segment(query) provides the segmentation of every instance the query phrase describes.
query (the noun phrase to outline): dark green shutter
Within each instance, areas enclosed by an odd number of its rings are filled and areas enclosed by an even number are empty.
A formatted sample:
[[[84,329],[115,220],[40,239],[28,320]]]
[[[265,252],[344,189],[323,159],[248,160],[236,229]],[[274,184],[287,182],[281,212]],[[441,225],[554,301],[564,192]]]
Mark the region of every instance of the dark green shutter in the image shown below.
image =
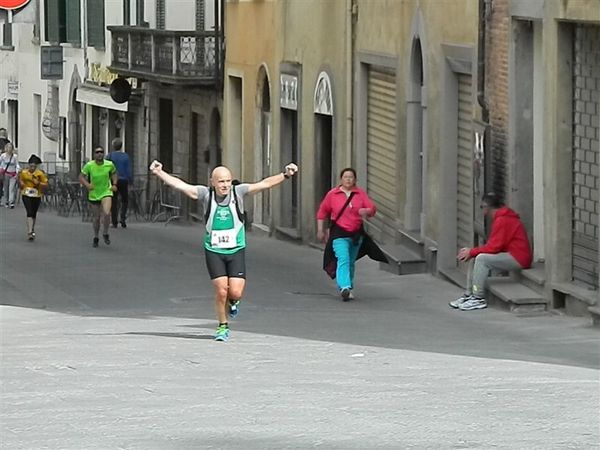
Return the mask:
[[[88,46],[99,48],[105,48],[105,29],[104,6],[104,0],[87,0],[87,19],[88,41]]]
[[[156,28],[159,29],[165,29],[166,23],[166,10],[165,12],[166,7],[165,0],[157,0],[156,3]]]
[[[59,0],[46,0],[45,4],[46,8],[45,7],[46,36],[46,40],[50,43],[55,44],[60,43],[60,21]]]
[[[196,0],[196,30],[199,31],[204,31],[205,29],[205,0]]]
[[[79,45],[81,42],[80,11],[80,0],[66,0],[66,39],[68,43]]]

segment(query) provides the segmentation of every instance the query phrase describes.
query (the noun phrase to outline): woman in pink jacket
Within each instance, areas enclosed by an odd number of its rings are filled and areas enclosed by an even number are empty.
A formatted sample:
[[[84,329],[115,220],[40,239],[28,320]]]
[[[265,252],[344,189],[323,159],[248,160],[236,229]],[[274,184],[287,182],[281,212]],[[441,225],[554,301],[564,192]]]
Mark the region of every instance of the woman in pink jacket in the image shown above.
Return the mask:
[[[356,186],[356,171],[352,168],[346,168],[341,171],[340,178],[340,185],[330,190],[323,199],[317,213],[317,237],[320,241],[327,242],[324,258],[324,268],[332,278],[336,278],[339,291],[343,300],[347,301],[353,298],[352,291],[356,260],[366,254],[379,261],[388,261],[381,251],[364,231],[362,221],[375,215],[376,207],[365,191]],[[325,229],[325,223],[327,219],[331,220],[329,229]]]

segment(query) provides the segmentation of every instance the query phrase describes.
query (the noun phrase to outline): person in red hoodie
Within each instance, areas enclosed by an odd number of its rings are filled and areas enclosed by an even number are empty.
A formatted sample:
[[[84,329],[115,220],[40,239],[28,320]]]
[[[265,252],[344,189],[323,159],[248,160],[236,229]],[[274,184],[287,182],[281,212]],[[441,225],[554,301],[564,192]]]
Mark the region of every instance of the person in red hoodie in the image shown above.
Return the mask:
[[[491,271],[509,271],[530,268],[532,261],[532,253],[525,228],[517,213],[503,204],[495,193],[487,193],[482,198],[481,206],[484,216],[492,217],[491,234],[486,244],[478,247],[460,249],[457,258],[461,261],[468,261],[474,259],[474,263],[470,265],[467,281],[468,292],[456,300],[449,303],[450,307],[465,311],[486,308],[487,303],[484,297],[486,281]]]

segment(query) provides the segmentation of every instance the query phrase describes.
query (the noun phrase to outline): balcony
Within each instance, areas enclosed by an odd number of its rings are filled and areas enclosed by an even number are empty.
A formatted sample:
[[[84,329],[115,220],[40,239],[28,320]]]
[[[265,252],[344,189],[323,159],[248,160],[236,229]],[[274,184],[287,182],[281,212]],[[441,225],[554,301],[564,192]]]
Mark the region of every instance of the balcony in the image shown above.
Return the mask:
[[[213,86],[219,84],[221,79],[222,57],[222,37],[218,32],[210,31],[174,31],[125,26],[108,26],[112,39],[112,58],[110,70],[126,77],[133,77],[176,85],[196,85]]]

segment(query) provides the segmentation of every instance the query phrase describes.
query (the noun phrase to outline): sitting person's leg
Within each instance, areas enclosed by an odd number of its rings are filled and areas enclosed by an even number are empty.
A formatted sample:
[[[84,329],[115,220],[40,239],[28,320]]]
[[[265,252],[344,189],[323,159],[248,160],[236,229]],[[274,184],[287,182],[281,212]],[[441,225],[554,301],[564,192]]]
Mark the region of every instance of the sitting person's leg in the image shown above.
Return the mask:
[[[465,263],[469,266],[468,267],[466,285],[465,293],[456,299],[449,302],[449,306],[456,309],[462,304],[467,301],[471,299],[473,293],[472,290],[473,284],[473,280],[474,258]]]
[[[509,271],[523,268],[509,253],[500,253],[498,254],[479,254],[475,259],[473,267],[472,290],[472,296],[457,307],[463,311],[482,309],[487,308],[487,303],[485,299],[485,289],[489,275],[491,270],[504,271]]]
[[[510,253],[486,254],[481,253],[476,257],[473,270],[472,291],[473,295],[483,298],[485,294],[486,281],[491,270],[500,271],[504,271],[508,272],[514,270],[522,269],[521,266]]]

